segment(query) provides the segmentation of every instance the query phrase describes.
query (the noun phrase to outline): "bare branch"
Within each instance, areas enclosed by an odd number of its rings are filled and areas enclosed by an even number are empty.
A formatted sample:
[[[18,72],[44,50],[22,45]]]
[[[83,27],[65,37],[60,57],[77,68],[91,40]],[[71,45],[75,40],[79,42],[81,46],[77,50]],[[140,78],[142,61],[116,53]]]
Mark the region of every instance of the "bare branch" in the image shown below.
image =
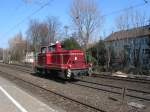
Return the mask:
[[[48,36],[49,40],[48,38],[50,44],[50,42],[53,42],[55,41],[55,38],[59,29],[60,24],[57,18],[55,17],[48,17],[47,23],[48,25]]]
[[[93,0],[74,0],[71,6],[70,11],[70,15],[72,19],[72,20],[76,27],[78,31],[79,35],[79,37],[81,41],[80,43],[84,45],[86,48],[87,46],[89,41],[92,37],[92,34],[98,30],[102,24],[103,20],[102,16],[101,18],[101,13],[98,9],[97,5],[96,4]]]

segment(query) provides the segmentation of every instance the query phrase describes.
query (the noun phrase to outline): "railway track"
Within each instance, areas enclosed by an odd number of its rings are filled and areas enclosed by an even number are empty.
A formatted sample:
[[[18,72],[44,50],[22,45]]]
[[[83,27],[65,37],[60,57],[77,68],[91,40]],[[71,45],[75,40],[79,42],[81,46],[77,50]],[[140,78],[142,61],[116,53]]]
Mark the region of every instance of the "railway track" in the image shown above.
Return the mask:
[[[132,91],[142,93],[150,94],[150,91],[146,91],[134,89],[123,87],[112,85],[100,83],[92,82],[93,81],[88,81],[80,79],[78,79],[78,81],[87,83],[88,85],[88,83],[96,85],[105,86],[114,88],[121,89],[125,88],[129,91]]]
[[[92,89],[99,91],[102,91],[116,94],[121,95],[124,93],[122,92],[125,88],[126,92],[126,96],[133,98],[139,99],[141,100],[150,101],[150,98],[142,97],[145,96],[150,95],[150,92],[148,91],[139,90],[135,89],[122,87],[113,85],[106,84],[93,82],[92,81],[88,81],[81,79],[77,79],[76,82],[71,82],[69,81],[68,83],[78,86],[84,87]],[[10,68],[14,69],[12,68],[14,68],[22,72],[29,73],[33,72],[30,70],[26,70],[25,68],[25,70],[21,68],[12,66]]]
[[[101,78],[114,80],[118,80],[131,82],[135,82],[145,84],[150,84],[150,80],[146,79],[135,78],[127,77],[121,77],[109,75],[97,74],[94,73],[92,77]]]
[[[80,79],[77,83],[71,82],[70,83],[75,85],[89,88],[94,89],[100,91],[102,91],[116,94],[121,95],[123,94],[123,90],[126,90],[126,96],[133,98],[139,99],[141,100],[150,101],[150,98],[142,97],[144,93],[145,95],[143,96],[150,95],[150,92],[146,91],[139,90],[128,88],[120,87],[118,86],[108,85],[97,83],[87,81],[81,80]],[[143,94],[141,95],[134,95],[136,94]],[[107,90],[106,88],[107,86]],[[114,89],[115,87],[115,91]],[[82,83],[83,82],[85,83]]]
[[[33,67],[32,66],[31,64],[11,64],[11,65],[24,67],[29,68]]]
[[[22,72],[28,73],[32,73],[33,71],[32,72],[32,67],[27,67],[22,65],[12,64],[0,64],[0,66],[5,67],[9,67],[9,68],[18,70]]]
[[[49,89],[43,87],[39,85],[32,83],[34,82],[27,81],[21,78],[20,78],[8,73],[0,71],[0,73],[5,74],[5,76],[8,76],[8,74],[10,78],[10,76],[14,78],[16,79],[14,80],[19,80],[30,85],[41,89],[42,90],[52,94],[56,94],[54,95],[64,98],[66,100],[68,100],[72,102],[76,103],[80,105],[82,105],[86,107],[90,108],[96,111],[103,112],[108,112],[106,111],[101,109],[88,104],[84,103],[81,101],[79,101],[77,100],[64,95],[65,94],[63,94],[56,92],[53,91]]]
[[[92,76],[92,77],[101,78],[114,80],[118,80],[130,82],[133,82],[145,84],[150,84],[150,80],[146,79],[135,78],[127,77],[121,77],[108,75],[98,74],[94,73]],[[12,65],[25,68],[31,69],[32,67],[33,66],[26,65],[14,64],[10,64]],[[30,71],[32,70],[28,70],[26,71]]]

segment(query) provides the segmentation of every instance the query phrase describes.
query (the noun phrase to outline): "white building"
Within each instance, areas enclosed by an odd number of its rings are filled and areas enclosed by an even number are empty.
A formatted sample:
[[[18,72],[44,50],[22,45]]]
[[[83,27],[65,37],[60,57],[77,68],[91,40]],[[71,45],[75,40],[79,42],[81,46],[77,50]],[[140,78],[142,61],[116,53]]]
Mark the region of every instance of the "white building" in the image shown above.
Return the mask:
[[[33,63],[34,61],[34,53],[33,52],[29,52],[27,53],[26,54],[25,59],[22,61],[25,63]]]

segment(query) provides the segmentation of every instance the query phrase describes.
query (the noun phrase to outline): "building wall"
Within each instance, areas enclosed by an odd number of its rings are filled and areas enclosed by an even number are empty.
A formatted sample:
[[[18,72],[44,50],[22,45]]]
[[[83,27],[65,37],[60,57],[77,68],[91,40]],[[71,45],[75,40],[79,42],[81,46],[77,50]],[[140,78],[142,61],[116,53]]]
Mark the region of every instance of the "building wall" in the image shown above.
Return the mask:
[[[146,36],[144,37],[128,38],[121,40],[116,40],[108,42],[107,40],[106,45],[106,47],[111,47],[113,49],[115,56],[115,58],[119,58],[121,54],[123,51],[127,53],[127,56],[129,59],[128,65],[129,64],[133,65],[134,63],[135,57],[138,57],[139,54],[139,62],[142,66],[150,68],[150,45],[149,47],[148,42],[150,42],[150,36]]]

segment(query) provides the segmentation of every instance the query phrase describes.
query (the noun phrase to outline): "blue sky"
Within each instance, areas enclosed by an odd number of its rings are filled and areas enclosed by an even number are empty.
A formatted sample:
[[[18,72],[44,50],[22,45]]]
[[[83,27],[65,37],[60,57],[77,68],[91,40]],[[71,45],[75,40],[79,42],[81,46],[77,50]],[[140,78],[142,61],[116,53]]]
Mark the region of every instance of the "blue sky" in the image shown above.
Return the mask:
[[[38,5],[33,2],[29,3],[25,3],[24,1],[26,0],[1,0],[0,7],[0,47],[6,48],[7,46],[8,48],[8,42],[9,38],[13,37],[17,32],[22,32],[25,36],[26,31],[28,27],[29,21],[32,19],[37,19],[41,21],[45,21],[48,16],[54,16],[58,17],[60,22],[61,22],[62,26],[65,25],[69,25],[71,24],[71,20],[69,16],[69,8],[72,0],[52,0],[52,2],[46,7],[31,17],[27,19],[23,22],[20,21],[24,20],[26,18],[37,9],[41,6],[38,3]],[[108,34],[112,31],[114,30],[114,22],[115,18],[121,13],[110,14],[111,12],[119,10],[123,8],[124,8],[144,3],[144,0],[96,0],[96,2],[103,15],[107,15],[105,18],[104,26],[103,30],[105,30],[106,34]],[[137,10],[142,11],[150,15],[149,10],[150,12],[150,3],[149,4],[136,8]],[[17,25],[17,27],[13,28],[16,24]],[[22,23],[18,25],[17,24],[20,23],[21,22]],[[34,0],[33,1],[37,1],[39,0]],[[44,2],[45,1],[47,0],[43,0]],[[148,0],[149,2],[150,2],[150,0]],[[30,1],[31,1],[31,0],[27,0]]]

